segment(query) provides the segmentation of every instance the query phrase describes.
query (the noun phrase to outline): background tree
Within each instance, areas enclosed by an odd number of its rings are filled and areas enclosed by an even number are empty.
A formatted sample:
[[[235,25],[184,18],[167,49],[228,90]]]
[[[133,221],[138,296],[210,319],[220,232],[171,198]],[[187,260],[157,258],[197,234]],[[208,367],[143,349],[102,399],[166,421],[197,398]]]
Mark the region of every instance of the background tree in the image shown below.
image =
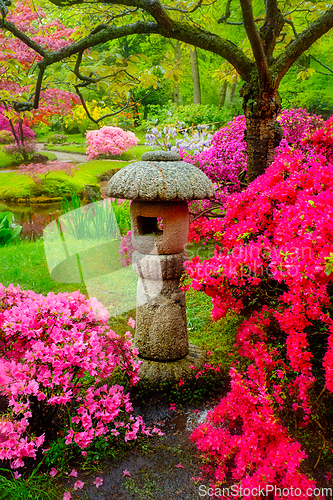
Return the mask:
[[[6,4],[10,0],[0,0],[4,31],[22,42],[37,54],[39,68],[33,108],[37,107],[44,77],[51,66],[65,60],[70,61],[75,57],[76,77],[82,82],[89,80],[91,84],[103,77],[85,75],[81,70],[83,55],[87,49],[117,38],[142,33],[153,33],[189,44],[217,54],[228,61],[235,69],[244,82],[242,89],[243,106],[247,129],[246,133],[248,166],[248,181],[263,173],[272,160],[274,149],[281,139],[282,133],[276,119],[281,107],[278,91],[281,80],[300,56],[333,27],[333,7],[322,3],[297,4],[293,2],[283,3],[276,0],[266,0],[253,10],[251,0],[233,0],[238,9],[232,10],[232,0],[227,0],[227,5],[222,5],[220,0],[210,2],[199,0],[195,3],[169,1],[164,5],[158,0],[113,0],[109,2],[86,4],[81,0],[52,0],[53,4],[59,7],[75,6],[76,13],[82,10],[79,29],[71,34],[72,43],[55,51],[51,44],[40,43],[36,37],[27,36],[14,18],[18,13],[14,5],[10,18]],[[244,31],[244,45],[236,45],[232,40],[232,35],[227,38],[218,34],[219,25],[224,24],[229,28],[233,26]],[[83,17],[87,9],[98,9],[98,24],[91,30],[91,17],[87,23]],[[251,50],[247,50],[246,41],[250,44]]]

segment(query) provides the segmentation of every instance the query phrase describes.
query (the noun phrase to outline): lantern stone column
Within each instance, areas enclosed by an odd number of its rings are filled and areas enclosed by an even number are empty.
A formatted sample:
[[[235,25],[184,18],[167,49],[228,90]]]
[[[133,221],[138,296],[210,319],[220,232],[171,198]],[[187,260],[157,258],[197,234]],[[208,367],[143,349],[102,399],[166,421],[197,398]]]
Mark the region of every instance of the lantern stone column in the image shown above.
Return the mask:
[[[179,281],[182,273],[189,223],[188,200],[210,198],[214,196],[214,189],[212,183],[198,168],[182,161],[178,153],[159,151],[152,151],[143,155],[141,162],[132,163],[115,174],[109,182],[106,191],[107,196],[133,200],[131,204],[131,218],[132,240],[134,251],[132,262],[133,268],[138,277],[136,323],[134,342],[139,351],[139,356],[143,362],[140,368],[140,377],[148,378],[152,382],[163,379],[176,380],[193,376],[192,364],[199,370],[206,360],[199,348],[188,343],[186,320],[185,293],[179,289]]]

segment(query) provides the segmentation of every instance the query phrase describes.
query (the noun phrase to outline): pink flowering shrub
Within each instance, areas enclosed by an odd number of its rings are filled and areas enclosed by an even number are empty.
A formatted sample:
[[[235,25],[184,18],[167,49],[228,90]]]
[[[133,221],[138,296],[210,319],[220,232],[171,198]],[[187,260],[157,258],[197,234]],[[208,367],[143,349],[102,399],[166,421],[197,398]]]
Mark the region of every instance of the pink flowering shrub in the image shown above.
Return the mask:
[[[224,203],[230,195],[241,190],[245,179],[247,159],[245,138],[246,122],[244,116],[238,116],[214,134],[209,148],[199,154],[192,156],[180,150],[180,153],[184,160],[188,162],[196,165],[208,176],[215,185],[216,193],[216,198],[215,202]],[[283,129],[284,136],[276,151],[277,153],[283,150],[284,147],[289,144],[300,146],[305,138],[325,123],[320,116],[312,115],[301,109],[283,110],[278,119]],[[201,208],[205,209],[211,206],[211,201],[205,201],[201,204]]]
[[[138,139],[135,134],[129,131],[125,131],[118,127],[104,126],[99,130],[88,131],[86,134],[87,154],[89,159],[97,158],[101,155],[112,156],[119,155],[138,144]]]
[[[19,166],[18,174],[22,174],[31,177],[36,184],[40,184],[42,180],[41,175],[45,179],[47,175],[51,172],[62,171],[68,175],[73,177],[75,169],[76,171],[79,168],[68,162],[56,161],[49,161],[45,164],[39,163],[31,163],[27,165],[23,164]]]
[[[283,136],[282,144],[280,144],[279,149],[287,145],[301,146],[303,140],[310,135],[314,133],[314,131],[322,127],[325,123],[321,116],[313,115],[302,109],[291,109],[289,110],[283,110],[279,116],[278,121],[282,127],[283,131]]]
[[[4,151],[7,155],[12,157],[14,161],[18,163],[23,161],[23,162],[27,163],[33,159],[37,151],[37,145],[35,141],[31,140],[25,140],[27,141],[17,143],[17,141],[4,147]]]
[[[307,498],[306,489],[314,486],[314,482],[301,472],[300,467],[306,455],[298,441],[287,431],[286,422],[300,435],[302,428],[320,438],[318,447],[326,446],[320,425],[319,418],[330,405],[330,395],[333,391],[333,327],[332,304],[333,266],[333,166],[332,157],[333,119],[329,119],[323,127],[306,140],[307,147],[300,149],[285,148],[263,175],[252,182],[246,190],[230,197],[226,204],[226,213],[224,219],[207,221],[198,236],[192,226],[191,239],[212,238],[216,241],[216,250],[213,257],[201,263],[198,257],[187,263],[186,267],[193,288],[204,292],[212,298],[212,318],[217,320],[225,316],[230,309],[244,317],[236,336],[241,363],[230,368],[231,390],[210,414],[208,420],[193,432],[192,438],[206,457],[206,471],[213,474],[217,484],[228,478],[249,489],[272,484],[282,488],[300,488],[303,493],[299,498]],[[323,403],[323,397],[328,398],[328,404]]]
[[[50,293],[45,297],[30,291],[23,291],[18,287],[0,285],[0,395],[8,397],[8,409],[0,421],[0,460],[9,460],[11,468],[23,467],[26,456],[35,458],[42,445],[48,445],[48,432],[56,415],[60,410],[71,418],[65,418],[65,444],[79,446],[84,456],[95,439],[102,438],[108,441],[120,434],[125,441],[135,439],[140,428],[144,431],[142,417],[133,417],[131,403],[122,386],[108,384],[108,380],[116,367],[120,367],[133,386],[138,380],[139,362],[137,358],[137,350],[132,348],[131,335],[128,331],[122,339],[107,326],[109,314],[95,298],[87,299],[78,292],[54,294]],[[43,433],[39,422],[43,423]]]

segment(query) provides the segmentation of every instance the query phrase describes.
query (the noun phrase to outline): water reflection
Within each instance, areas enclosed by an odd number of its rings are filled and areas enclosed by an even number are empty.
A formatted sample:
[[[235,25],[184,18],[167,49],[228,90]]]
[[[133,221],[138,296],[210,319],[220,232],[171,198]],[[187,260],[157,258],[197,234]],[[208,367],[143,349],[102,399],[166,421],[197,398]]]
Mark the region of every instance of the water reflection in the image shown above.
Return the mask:
[[[22,225],[22,230],[21,237],[27,239],[37,239],[42,236],[44,228],[50,223],[55,220],[62,214],[61,205],[60,203],[47,205],[29,205],[4,202],[0,202],[0,212],[9,211],[14,214],[12,225]]]

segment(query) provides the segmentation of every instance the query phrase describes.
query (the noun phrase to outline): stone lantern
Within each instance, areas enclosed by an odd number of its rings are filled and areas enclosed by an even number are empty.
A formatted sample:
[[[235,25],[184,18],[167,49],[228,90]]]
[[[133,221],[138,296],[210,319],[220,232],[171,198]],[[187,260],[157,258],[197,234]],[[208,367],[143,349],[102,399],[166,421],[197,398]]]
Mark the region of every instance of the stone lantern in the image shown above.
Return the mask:
[[[140,369],[140,377],[146,377],[152,381],[164,379],[177,380],[190,377],[193,373],[192,364],[199,370],[206,360],[198,347],[189,344],[187,331],[185,295],[179,288],[179,282],[182,272],[189,225],[189,215],[187,201],[211,198],[215,193],[211,182],[204,173],[194,166],[182,161],[178,153],[159,151],[143,153],[141,162],[132,163],[118,171],[110,180],[106,189],[106,196],[133,200],[130,207],[131,218],[132,240],[134,251],[132,259],[133,269],[138,276],[136,322],[134,343],[139,350],[139,357],[143,362]]]

